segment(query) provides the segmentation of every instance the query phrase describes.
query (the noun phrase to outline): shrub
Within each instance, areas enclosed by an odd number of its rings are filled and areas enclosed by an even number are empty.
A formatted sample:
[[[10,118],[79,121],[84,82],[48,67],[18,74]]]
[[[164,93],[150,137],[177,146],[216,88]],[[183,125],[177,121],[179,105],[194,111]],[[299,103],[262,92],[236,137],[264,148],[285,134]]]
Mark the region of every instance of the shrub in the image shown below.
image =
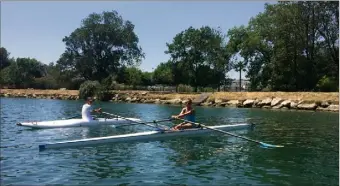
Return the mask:
[[[179,84],[177,88],[177,91],[180,92],[193,92],[194,91],[192,87],[188,85]]]
[[[86,81],[80,85],[79,92],[79,98],[84,99],[85,99],[88,97],[94,97],[94,96],[99,100],[103,100],[107,91],[102,87],[98,81]]]
[[[338,90],[338,83],[333,79],[326,76],[323,76],[318,82],[316,86],[317,90],[324,92],[334,92]]]
[[[32,88],[39,89],[58,89],[59,87],[56,81],[53,77],[49,76],[44,76],[46,77],[36,78],[35,78],[33,83]]]

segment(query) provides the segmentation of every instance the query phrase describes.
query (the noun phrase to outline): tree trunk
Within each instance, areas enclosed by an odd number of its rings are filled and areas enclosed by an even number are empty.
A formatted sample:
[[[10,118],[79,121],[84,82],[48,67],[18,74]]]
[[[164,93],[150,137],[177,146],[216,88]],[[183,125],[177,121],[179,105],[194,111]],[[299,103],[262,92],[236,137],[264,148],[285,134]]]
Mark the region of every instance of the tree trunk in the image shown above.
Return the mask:
[[[239,73],[239,91],[241,91],[241,78],[242,68],[240,66]]]

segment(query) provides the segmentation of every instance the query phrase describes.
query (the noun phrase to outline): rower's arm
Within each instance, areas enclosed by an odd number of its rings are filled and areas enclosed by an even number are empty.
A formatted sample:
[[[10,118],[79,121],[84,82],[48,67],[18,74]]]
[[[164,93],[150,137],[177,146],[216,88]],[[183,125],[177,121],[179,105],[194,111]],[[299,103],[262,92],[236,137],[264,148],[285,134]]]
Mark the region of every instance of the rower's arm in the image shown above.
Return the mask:
[[[189,111],[183,113],[183,112],[179,115],[177,116],[179,117],[183,117],[187,115],[191,114],[195,111],[193,109]],[[183,110],[184,112],[184,109]]]

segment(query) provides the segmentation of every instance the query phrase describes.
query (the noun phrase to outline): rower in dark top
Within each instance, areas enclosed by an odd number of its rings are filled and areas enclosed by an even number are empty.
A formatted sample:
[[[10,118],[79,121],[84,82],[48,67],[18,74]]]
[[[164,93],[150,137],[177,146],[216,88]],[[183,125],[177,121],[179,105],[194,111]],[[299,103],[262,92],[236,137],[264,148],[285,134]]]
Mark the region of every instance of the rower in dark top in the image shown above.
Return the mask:
[[[182,118],[189,121],[194,122],[195,122],[195,111],[192,107],[192,99],[191,101],[190,97],[186,103],[186,106],[184,107],[179,115],[175,115],[171,117],[173,118]],[[172,128],[174,130],[180,130],[184,129],[195,128],[196,126],[196,125],[191,123],[185,122],[183,122]]]

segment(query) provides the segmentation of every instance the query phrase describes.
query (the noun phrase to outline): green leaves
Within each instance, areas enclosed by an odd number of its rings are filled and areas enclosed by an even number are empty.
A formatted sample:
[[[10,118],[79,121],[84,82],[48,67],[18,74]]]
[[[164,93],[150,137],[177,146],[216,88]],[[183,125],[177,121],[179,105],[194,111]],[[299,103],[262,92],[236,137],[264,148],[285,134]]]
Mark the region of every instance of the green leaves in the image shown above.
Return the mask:
[[[220,72],[219,74],[224,74],[227,72],[228,60],[229,55],[227,53],[225,49],[225,44],[224,37],[220,31],[207,26],[197,29],[190,27],[175,36],[171,44],[167,44],[168,50],[164,52],[171,55],[172,71],[175,85],[180,83],[193,85],[197,91],[197,86],[206,86],[206,83],[199,79],[200,76],[208,77],[209,70],[212,69],[213,71]],[[222,76],[215,76],[216,78],[210,80],[213,80],[212,84],[220,84],[224,79],[224,75]],[[210,69],[205,71],[199,70],[203,68]]]
[[[93,13],[83,20],[80,28],[78,28],[62,40],[66,45],[66,50],[57,63],[60,64],[63,70],[73,70],[76,74],[89,80],[96,80],[100,81],[113,73],[117,73],[119,68],[125,65],[138,65],[144,56],[141,47],[137,45],[139,40],[134,31],[134,25],[129,21],[124,21],[121,16],[120,17],[116,11],[108,12],[105,11],[101,14]]]
[[[339,6],[337,2],[280,2],[272,5],[266,4],[264,12],[251,19],[247,27],[244,26],[233,28],[228,31],[229,41],[227,48],[234,55],[239,54],[247,64],[247,76],[250,80],[252,90],[260,90],[270,86],[272,90],[287,91],[299,91],[314,90],[319,79],[326,75],[330,76],[338,82],[338,75],[339,63],[338,54],[339,50],[338,45],[338,34],[339,30],[338,17],[338,12]]]

